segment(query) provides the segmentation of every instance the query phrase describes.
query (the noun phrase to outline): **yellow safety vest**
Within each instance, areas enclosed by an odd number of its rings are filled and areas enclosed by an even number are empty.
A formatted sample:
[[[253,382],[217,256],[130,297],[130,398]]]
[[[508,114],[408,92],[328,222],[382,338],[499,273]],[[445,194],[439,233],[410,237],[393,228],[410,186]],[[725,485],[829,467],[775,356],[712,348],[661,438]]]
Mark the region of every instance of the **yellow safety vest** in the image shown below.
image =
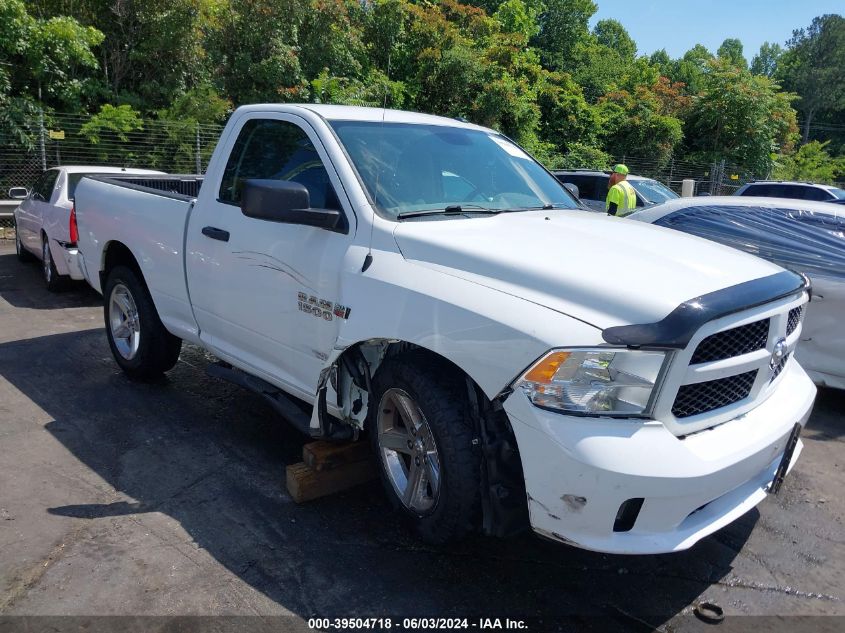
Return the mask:
[[[623,217],[628,215],[634,211],[636,207],[636,192],[631,184],[624,180],[611,187],[608,193],[606,201],[606,210],[610,210],[610,204],[614,202],[617,206],[616,217]]]

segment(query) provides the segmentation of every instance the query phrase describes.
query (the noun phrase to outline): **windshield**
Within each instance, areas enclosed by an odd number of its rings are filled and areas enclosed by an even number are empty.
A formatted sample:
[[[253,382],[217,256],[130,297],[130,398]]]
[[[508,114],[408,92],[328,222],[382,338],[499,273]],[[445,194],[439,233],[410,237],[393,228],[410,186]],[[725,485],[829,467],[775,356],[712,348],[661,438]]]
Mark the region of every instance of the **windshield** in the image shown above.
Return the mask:
[[[646,179],[642,180],[632,180],[627,180],[643,198],[649,203],[658,203],[674,199],[679,198],[678,194],[662,184],[658,181]]]
[[[517,146],[497,133],[446,126],[381,122],[335,121],[330,123],[345,147],[367,190],[381,212],[393,219],[404,213],[460,207],[470,213],[474,209],[508,210],[545,207],[578,208],[577,202],[554,178]]]

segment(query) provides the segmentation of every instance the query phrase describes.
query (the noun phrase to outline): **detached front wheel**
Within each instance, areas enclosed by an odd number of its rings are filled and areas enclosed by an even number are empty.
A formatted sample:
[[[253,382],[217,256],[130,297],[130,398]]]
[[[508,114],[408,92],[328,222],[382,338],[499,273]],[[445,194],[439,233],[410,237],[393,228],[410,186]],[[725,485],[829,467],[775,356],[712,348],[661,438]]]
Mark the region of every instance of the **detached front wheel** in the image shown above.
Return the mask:
[[[474,430],[465,393],[465,379],[450,367],[444,367],[424,353],[412,352],[383,362],[374,378],[368,421],[373,448],[378,458],[383,485],[390,500],[406,516],[423,539],[434,544],[458,540],[477,527],[480,510],[480,458],[473,444]]]
[[[116,362],[127,375],[134,379],[147,380],[157,378],[176,364],[181,348],[181,339],[170,334],[162,324],[148,291],[135,272],[128,267],[118,266],[109,272],[104,288],[104,318],[109,345]]]

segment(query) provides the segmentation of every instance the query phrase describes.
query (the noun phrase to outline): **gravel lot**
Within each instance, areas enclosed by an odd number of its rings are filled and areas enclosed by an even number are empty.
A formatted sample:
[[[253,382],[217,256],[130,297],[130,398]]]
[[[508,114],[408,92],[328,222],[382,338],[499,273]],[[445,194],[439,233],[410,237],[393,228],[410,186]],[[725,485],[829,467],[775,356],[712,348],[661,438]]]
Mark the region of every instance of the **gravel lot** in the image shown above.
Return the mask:
[[[442,551],[420,544],[391,513],[376,483],[297,507],[284,488],[284,465],[299,460],[303,438],[273,415],[257,396],[206,376],[203,368],[211,361],[201,350],[186,345],[177,368],[158,385],[128,382],[111,359],[103,330],[101,299],[83,284],[57,296],[44,290],[35,265],[18,263],[9,241],[0,244],[0,615],[292,615],[291,623],[314,616],[444,616],[533,618],[531,630],[555,630],[563,621],[590,624],[599,615],[625,628],[688,630],[708,628],[690,616],[694,602],[705,599],[718,603],[728,615],[720,631],[750,615],[845,615],[845,468],[845,393],[822,391],[804,437],[805,452],[779,494],[689,551],[674,555],[631,557],[595,554],[525,536],[503,541],[479,537]],[[842,630],[843,618],[812,619],[814,630]],[[779,621],[762,619],[753,628],[777,628]],[[15,619],[0,619],[10,631]],[[806,620],[791,620],[790,631]]]

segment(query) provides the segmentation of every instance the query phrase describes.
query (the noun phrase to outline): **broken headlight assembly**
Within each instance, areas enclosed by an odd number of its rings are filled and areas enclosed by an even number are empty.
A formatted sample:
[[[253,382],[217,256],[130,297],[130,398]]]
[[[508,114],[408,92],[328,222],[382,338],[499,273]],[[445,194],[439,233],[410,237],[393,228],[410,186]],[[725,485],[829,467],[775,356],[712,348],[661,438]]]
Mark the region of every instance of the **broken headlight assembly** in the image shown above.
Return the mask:
[[[533,365],[517,381],[516,386],[522,389],[532,403],[543,408],[584,415],[641,416],[648,414],[662,369],[667,359],[666,352],[605,348],[575,348],[552,350]]]

